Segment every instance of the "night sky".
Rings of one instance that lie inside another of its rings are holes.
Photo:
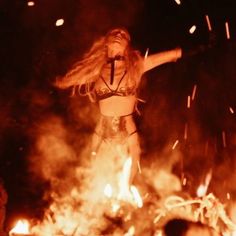
[[[180,6],[173,0],[157,0],[153,1],[135,0],[122,0],[118,1],[106,0],[45,0],[35,1],[35,6],[27,6],[27,0],[1,1],[0,3],[0,76],[1,80],[0,95],[0,175],[3,179],[9,196],[7,208],[7,222],[19,214],[38,216],[45,202],[40,200],[49,183],[34,175],[31,166],[32,156],[39,156],[36,146],[38,135],[45,129],[42,125],[53,116],[60,117],[71,136],[67,141],[75,148],[75,140],[81,138],[78,149],[84,145],[83,137],[93,132],[97,108],[84,97],[70,97],[70,90],[60,91],[53,86],[56,76],[63,75],[74,62],[81,57],[95,39],[104,34],[111,28],[118,26],[124,26],[130,31],[133,47],[139,49],[143,55],[149,47],[149,54],[179,46],[188,51],[195,49],[202,45],[212,46],[203,52],[156,68],[145,74],[141,85],[139,97],[147,101],[139,106],[141,116],[135,116],[142,140],[143,155],[142,159],[144,164],[152,164],[157,160],[162,161],[173,158],[171,146],[179,139],[177,148],[180,156],[173,170],[179,176],[184,172],[189,179],[188,191],[192,193],[210,169],[214,170],[211,188],[222,200],[226,196],[218,189],[219,183],[226,192],[230,192],[234,201],[236,197],[236,188],[229,183],[234,183],[234,176],[236,148],[236,84],[236,22],[234,0],[183,0]],[[197,86],[196,95],[191,107],[187,109],[187,97],[192,95],[194,86]],[[213,32],[209,32],[205,18],[206,14],[210,17]],[[229,23],[230,39],[226,38],[225,22]],[[64,18],[64,25],[55,27],[56,20]],[[196,25],[196,30],[192,35],[188,32],[192,25]],[[185,125],[188,124],[188,138],[184,138]]]

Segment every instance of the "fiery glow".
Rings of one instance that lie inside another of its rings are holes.
[[[197,87],[196,83],[193,88],[192,94],[191,98],[192,100],[192,102],[195,98]]]
[[[204,184],[202,184],[198,187],[197,191],[197,195],[198,197],[202,197],[206,195],[208,188],[209,185],[212,177],[212,170],[211,170],[207,173]]]
[[[139,208],[142,208],[143,206],[143,202],[138,190],[137,189],[136,187],[132,185],[131,187],[131,191],[133,195],[134,199],[134,200]]]
[[[174,150],[178,144],[179,143],[179,139],[178,141],[177,139],[172,147],[172,150]]]
[[[208,30],[211,31],[212,31],[211,23],[208,15],[205,15],[206,20],[207,22]]]
[[[228,22],[225,22],[226,35],[227,39],[230,39],[230,35],[229,26]]]
[[[145,54],[144,58],[146,59],[149,53],[149,48],[147,48]]]
[[[189,95],[187,98],[187,108],[190,108],[191,104],[191,97]]]
[[[175,0],[175,1],[179,6],[181,3],[181,1],[179,0]]]
[[[26,220],[19,220],[16,224],[15,226],[9,233],[10,236],[16,234],[23,234],[25,235],[30,234],[29,229],[29,222]]]
[[[35,2],[33,1],[28,1],[27,4],[29,6],[34,6],[35,4]]]
[[[107,196],[109,198],[113,197],[112,196],[112,188],[110,184],[107,184],[105,187],[104,192],[105,196]]]
[[[233,113],[234,115],[234,109],[231,107],[229,107],[229,109],[232,115]]]
[[[194,33],[196,29],[196,25],[194,25],[189,29],[189,33],[192,34]]]
[[[182,185],[185,186],[187,183],[187,178],[185,176],[182,181]]]
[[[64,23],[64,19],[58,19],[55,24],[57,26],[62,26]]]
[[[124,234],[124,236],[134,236],[135,234],[135,227],[132,225],[129,229],[127,233]]]
[[[120,191],[118,199],[123,199],[123,200],[127,199],[128,200],[130,198],[129,183],[131,169],[132,161],[132,160],[129,156],[125,162],[123,167],[122,174],[120,180],[119,187],[120,185]]]

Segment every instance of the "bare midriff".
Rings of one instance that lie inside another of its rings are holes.
[[[105,116],[125,116],[133,113],[134,111],[136,100],[136,96],[132,95],[133,96],[113,96],[99,101],[99,106],[101,114]]]

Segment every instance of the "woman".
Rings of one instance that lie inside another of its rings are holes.
[[[136,105],[138,100],[137,95],[137,89],[139,86],[142,75],[153,68],[167,62],[174,62],[181,57],[182,52],[180,48],[175,49],[151,55],[143,58],[138,51],[132,49],[130,45],[130,36],[126,29],[122,28],[115,28],[110,31],[103,37],[96,41],[88,52],[84,56],[81,61],[77,62],[73,67],[63,78],[56,81],[58,87],[63,89],[71,87],[78,88],[79,92],[89,96],[91,101],[97,101],[101,115],[93,136],[92,149],[92,154],[96,155],[102,144],[106,144],[112,147],[117,143],[124,143],[127,148],[127,156],[131,157],[131,170],[128,179],[128,185],[131,185],[137,172],[140,158],[140,149],[139,138],[133,118],[133,114],[136,109]]]

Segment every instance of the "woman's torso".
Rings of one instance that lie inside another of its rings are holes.
[[[108,64],[103,67],[99,76],[98,80],[96,81],[95,88],[97,98],[101,114],[108,116],[122,116],[127,115],[133,113],[137,99],[136,96],[137,81],[131,79],[129,76],[131,76],[128,70],[125,66],[124,61],[117,61],[115,64],[113,83],[112,84],[111,77],[111,66]]]

